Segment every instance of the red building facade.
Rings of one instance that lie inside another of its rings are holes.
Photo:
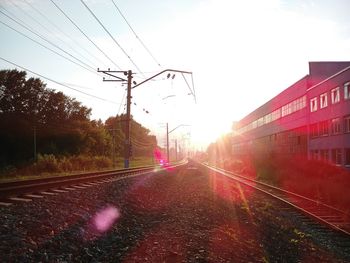
[[[252,152],[260,154],[299,155],[309,158],[327,161],[350,168],[350,62],[309,62],[309,74],[292,85],[275,97],[239,121],[232,134],[232,151],[235,156],[245,155]]]

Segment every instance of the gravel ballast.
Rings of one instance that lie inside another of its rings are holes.
[[[17,203],[9,207],[0,207],[0,262],[350,262],[350,252],[348,248],[339,246],[329,240],[323,240],[315,229],[298,220],[293,213],[279,209],[277,203],[250,189],[245,189],[226,177],[215,174],[191,163],[180,168],[166,170],[59,194],[27,202]]]

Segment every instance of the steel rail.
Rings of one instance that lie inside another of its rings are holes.
[[[183,165],[187,163],[182,162],[163,167],[158,165],[154,166],[148,166],[115,170],[113,170],[98,172],[81,173],[68,176],[59,176],[36,179],[0,183],[0,199],[3,200],[13,196],[18,196],[26,194],[50,189],[55,188],[64,187],[76,184],[86,183],[91,182],[108,179],[109,178],[127,178],[133,175],[139,175],[155,171],[156,170],[164,170],[168,168],[175,168]]]
[[[289,206],[293,207],[301,212],[307,216],[312,218],[319,222],[328,227],[344,234],[350,237],[350,222],[345,220],[346,218],[349,220],[350,216],[349,214],[336,208],[318,201],[271,185],[234,173],[225,170],[221,168],[218,168],[203,164],[201,164],[205,167],[211,170],[219,173],[229,178],[237,181],[255,189],[263,193],[281,201]],[[337,218],[339,219],[335,222],[326,218]],[[308,206],[306,206],[304,202],[309,202]],[[304,203],[302,207],[298,202]]]

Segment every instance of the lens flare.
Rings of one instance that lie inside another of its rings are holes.
[[[120,214],[118,209],[112,206],[109,206],[96,213],[93,219],[93,223],[95,227],[96,230],[101,233],[105,232],[110,229],[117,219],[119,218]]]
[[[86,227],[81,229],[81,233],[84,241],[89,241],[94,240],[99,237],[104,233],[110,230],[112,227],[120,217],[120,213],[118,209],[112,205],[108,205],[94,214],[87,224]]]

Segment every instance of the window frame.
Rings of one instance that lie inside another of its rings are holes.
[[[329,121],[327,120],[325,121],[321,121],[319,124],[319,135],[320,137],[325,136],[329,136]]]
[[[331,133],[332,135],[336,135],[341,133],[341,121],[339,117],[337,118],[330,119],[332,120],[330,121],[331,127]]]
[[[318,108],[318,106],[317,97],[313,97],[315,98],[310,99],[310,112],[316,112]]]
[[[320,160],[328,162],[329,160],[329,149],[321,149],[320,152]]]
[[[328,93],[326,92],[320,95],[320,109],[326,108],[328,105]]]
[[[350,166],[350,148],[345,148],[344,151],[344,165],[348,167]]]
[[[341,166],[342,164],[342,149],[338,148],[337,148],[331,150],[331,156],[333,164],[338,165],[336,166]]]
[[[331,90],[331,103],[334,104],[339,103],[340,101],[340,88],[339,86]]]
[[[343,120],[344,128],[343,126],[344,133],[350,133],[350,115],[346,115],[348,116],[344,116]]]
[[[312,123],[314,124],[310,124],[310,137],[311,139],[319,137],[319,124],[317,123]]]
[[[344,100],[350,100],[350,82],[346,82],[345,84],[344,82]]]

